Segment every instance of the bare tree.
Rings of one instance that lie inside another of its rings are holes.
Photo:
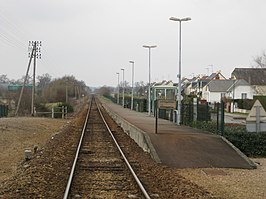
[[[113,91],[114,93],[114,89],[110,87],[106,86],[102,86],[104,87],[101,87],[97,89],[96,88],[96,93],[107,97],[108,96],[110,96]]]
[[[136,82],[135,85],[135,91],[138,97],[139,96],[144,96],[145,94],[146,89],[147,91],[147,84],[146,84],[142,81],[138,82]]]
[[[255,57],[253,61],[255,62],[255,66],[253,67],[260,68],[266,68],[266,52],[264,51],[263,50],[262,55],[259,55]]]
[[[47,72],[46,74],[44,74],[40,76],[37,77],[38,80],[37,85],[38,89],[41,90],[45,89],[49,84],[50,83],[52,79],[51,74],[50,76]]]
[[[7,75],[0,75],[0,83],[9,83],[10,81],[7,77]]]

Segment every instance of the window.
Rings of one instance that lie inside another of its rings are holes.
[[[247,99],[247,93],[241,93],[241,99]]]
[[[174,89],[170,89],[170,88],[166,90],[166,99],[175,99],[175,90]]]

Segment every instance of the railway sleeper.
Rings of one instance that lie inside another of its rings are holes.
[[[87,170],[100,171],[123,171],[124,169],[125,168],[121,165],[80,165],[79,168],[83,170]]]
[[[131,191],[132,190],[124,191],[121,193],[120,193],[116,191],[112,191],[112,193],[108,192],[108,193],[109,194],[103,193],[108,191],[103,191],[99,190],[100,192],[99,194],[95,193],[89,194],[85,192],[86,193],[74,193],[72,194],[72,198],[84,198],[101,199],[106,199],[106,198],[108,194],[109,198],[131,198],[133,199],[138,198],[142,198],[139,194],[132,192],[134,193],[130,193]]]

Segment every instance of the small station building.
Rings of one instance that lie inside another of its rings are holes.
[[[151,88],[151,110],[154,115],[155,115],[156,105],[156,101],[159,100],[175,100],[177,104],[177,99],[178,87],[173,85],[175,84],[171,81],[164,81],[162,82],[153,84]],[[173,118],[173,115],[175,110],[171,109],[160,109],[159,112],[159,118],[171,120],[172,122]]]

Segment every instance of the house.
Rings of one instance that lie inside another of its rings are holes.
[[[266,68],[235,68],[233,72],[231,74],[231,79],[243,79],[249,83],[250,85],[254,87],[255,91],[255,95],[266,95]]]
[[[212,80],[225,80],[226,79],[225,76],[224,77],[221,73],[221,71],[216,71],[218,72],[213,73],[207,77],[207,79]]]
[[[221,74],[221,71],[217,71],[208,76],[202,75],[198,75],[198,76],[193,78],[189,81],[186,83],[186,87],[184,88],[184,92],[186,95],[193,94],[197,95],[198,97],[202,97],[202,93],[203,87],[207,85],[210,81],[215,80],[223,80],[227,79]]]
[[[182,87],[182,90],[185,95],[193,94],[194,92],[194,87],[196,84],[198,77],[193,77],[192,79],[184,78],[183,78],[181,83]]]
[[[238,99],[253,99],[253,94],[254,96],[255,91],[251,85],[246,81],[242,79],[238,80],[214,80],[210,81],[207,85],[203,87],[202,94],[202,99],[204,99],[211,103],[220,102],[221,98]]]

